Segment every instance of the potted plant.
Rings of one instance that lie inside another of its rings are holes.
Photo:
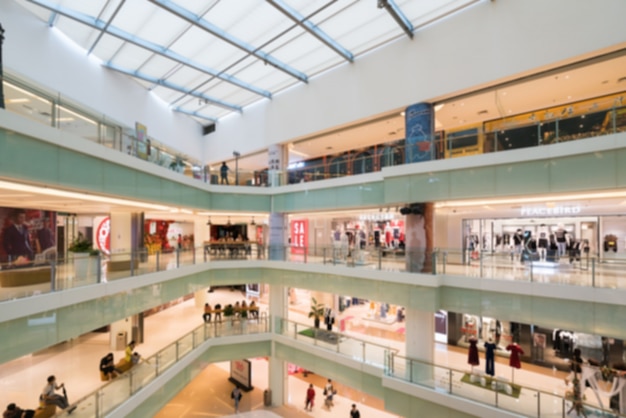
[[[309,318],[313,317],[314,319],[314,326],[315,328],[319,328],[320,324],[320,318],[322,318],[324,314],[324,305],[320,303],[318,303],[316,299],[312,297],[311,300],[311,306],[310,311],[308,315]]]
[[[90,277],[91,274],[95,274],[96,270],[96,264],[97,260],[93,257],[98,255],[99,251],[93,248],[92,242],[85,238],[86,237],[80,232],[67,248],[69,252],[73,253],[74,271],[74,279],[84,279]]]

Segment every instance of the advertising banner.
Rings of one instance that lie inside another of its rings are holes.
[[[32,209],[10,208],[1,207],[0,212],[0,262],[8,263],[13,267],[25,267],[36,264],[43,264],[56,258],[57,251],[56,246],[56,212]]]
[[[293,220],[291,223],[291,254],[304,254],[308,245],[308,219],[302,220]]]
[[[231,360],[230,369],[230,381],[239,385],[247,390],[251,390],[253,388],[251,385],[251,361],[244,359],[242,360]]]
[[[433,106],[428,103],[418,103],[408,107],[405,112],[405,130],[406,134],[405,147],[405,163],[407,164],[431,160],[434,152],[433,136],[434,132],[434,119]]]

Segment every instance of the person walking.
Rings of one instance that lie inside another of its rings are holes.
[[[242,393],[238,386],[235,386],[235,387],[231,393],[231,397],[234,401],[234,405],[235,411],[237,414],[239,411],[239,404],[242,398]]]
[[[312,384],[310,384],[308,389],[307,390],[306,397],[305,410],[309,411],[313,411],[312,410],[314,403],[314,399],[316,394],[314,388]]]
[[[360,413],[356,406],[356,404],[352,404],[352,408],[350,411],[350,418],[360,418]]]
[[[324,389],[323,395],[325,396],[325,406],[329,411],[332,409],[330,408],[334,406],[333,398],[336,393],[336,391],[333,386],[332,381],[331,379],[328,379],[327,383]]]

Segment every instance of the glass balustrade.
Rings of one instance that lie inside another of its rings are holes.
[[[343,355],[358,361],[380,367],[384,366],[386,357],[389,352],[397,353],[398,351],[387,346],[354,337],[340,332],[330,331],[307,324],[300,323],[281,318],[276,318],[277,324],[275,328],[275,332],[295,339],[295,340]]]
[[[501,377],[494,378],[472,370],[460,370],[408,358],[388,351],[384,366],[385,375],[440,392],[525,416],[532,417],[559,417],[572,416],[570,412],[574,406],[571,394],[566,396],[548,392],[517,384],[509,379]],[[624,417],[616,412],[601,408],[583,400],[577,407],[584,409],[587,417]]]
[[[339,155],[331,155],[291,164],[286,170],[273,173],[271,182],[267,170],[249,170],[231,166],[224,177],[219,167],[212,168],[160,145],[151,139],[139,140],[133,130],[125,129],[112,123],[104,116],[94,114],[67,100],[60,94],[48,94],[10,75],[5,75],[3,80],[6,99],[6,109],[36,122],[75,134],[89,140],[168,169],[187,177],[211,184],[226,184],[232,186],[253,186],[284,185],[323,180],[381,171],[383,168],[406,164],[406,154],[411,154],[412,149],[405,147],[403,140],[379,144],[364,150],[352,151]],[[612,95],[586,100],[591,104],[586,107],[577,103],[561,106],[558,111],[551,109],[484,122],[473,128],[447,132],[445,138],[438,132],[427,142],[429,151],[426,160],[436,160],[505,151],[554,144],[626,131],[626,110],[619,95]]]
[[[112,411],[194,350],[207,340],[225,336],[247,335],[271,332],[269,326],[270,320],[263,312],[258,318],[242,319],[237,318],[225,319],[220,322],[207,323],[195,329],[162,349],[151,357],[144,358],[127,372],[120,375],[104,385],[96,391],[82,398],[75,403],[77,407],[71,416],[83,418],[97,418],[106,416]],[[70,416],[66,412],[61,412],[55,416]]]
[[[317,264],[329,269],[336,268],[348,268],[438,276],[486,279],[557,285],[617,289],[626,289],[626,281],[622,277],[626,262],[615,261],[605,262],[590,256],[570,263],[568,258],[555,262],[527,261],[521,262],[519,256],[449,249],[395,249],[371,248],[359,249],[343,246],[321,246],[304,248],[291,246],[266,246],[255,243],[231,242],[209,243],[189,250],[177,250],[170,252],[147,251],[143,249],[132,252],[93,256],[75,254],[63,259],[35,263],[18,261],[0,264],[0,302],[118,280],[141,275],[182,268],[199,264],[223,262],[268,261],[298,264]]]

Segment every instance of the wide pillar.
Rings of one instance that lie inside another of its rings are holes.
[[[284,213],[271,212],[269,216],[269,235],[268,239],[269,251],[268,260],[275,260],[284,261],[286,258],[287,236],[287,215]]]
[[[434,245],[434,205],[431,201],[427,203],[414,203],[403,209],[406,213],[405,224],[406,272],[432,273],[434,268],[432,261]]]
[[[415,382],[431,380],[434,374],[433,368],[427,364],[434,364],[434,334],[435,330],[433,313],[419,310],[412,308],[407,308],[405,313],[406,317],[405,333],[406,339],[406,357],[413,359],[422,361],[420,362],[413,362],[410,367],[407,367],[407,378]]]
[[[279,406],[283,404],[287,398],[288,378],[287,368],[285,361],[277,358],[274,354],[275,351],[274,342],[272,342],[272,355],[268,358],[269,363],[268,368],[269,372],[268,381],[269,387],[272,392],[272,406]],[[272,331],[279,332],[282,330],[282,319],[287,319],[287,290],[284,286],[270,285],[269,306],[270,317],[273,327]]]

